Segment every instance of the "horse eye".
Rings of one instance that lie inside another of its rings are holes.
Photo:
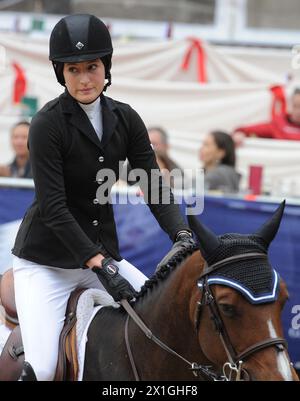
[[[233,317],[237,314],[235,306],[228,304],[221,304],[219,305],[221,310],[225,315],[229,317]]]

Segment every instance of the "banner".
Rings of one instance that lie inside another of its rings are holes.
[[[288,341],[289,347],[289,353],[295,366],[300,370],[300,286],[299,273],[300,247],[300,205],[287,204],[277,236],[270,245],[269,258],[272,265],[287,284],[290,297],[285,306],[283,313],[284,334]],[[121,255],[149,277],[154,273],[157,264],[170,249],[172,244],[167,234],[162,231],[149,209],[139,198],[135,205],[122,202],[114,206],[115,218],[119,239]],[[201,215],[201,221],[217,234],[233,232],[242,233],[255,233],[264,222],[268,220],[278,205],[270,202],[253,202],[235,198],[205,196],[204,211]],[[11,256],[10,252],[18,226],[25,211],[32,201],[34,194],[33,190],[23,189],[2,189],[0,191],[0,273],[11,267]]]

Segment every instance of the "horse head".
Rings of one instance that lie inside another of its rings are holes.
[[[198,338],[202,351],[215,368],[231,379],[258,380],[297,380],[297,375],[291,364],[283,335],[281,320],[281,313],[288,296],[286,285],[269,263],[268,256],[268,249],[278,230],[285,206],[284,201],[268,221],[255,233],[246,235],[238,234],[226,234],[218,236],[206,227],[194,216],[189,216],[189,223],[199,242],[199,247],[205,262],[202,272],[197,282],[200,292],[200,296],[195,314]]]

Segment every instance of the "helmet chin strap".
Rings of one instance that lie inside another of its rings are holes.
[[[53,68],[58,82],[63,86],[65,87],[65,82],[63,74],[63,63],[54,61],[52,61]]]

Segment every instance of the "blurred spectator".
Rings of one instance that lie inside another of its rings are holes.
[[[158,151],[162,157],[163,153],[164,154],[168,160],[169,168],[170,171],[176,168],[180,170],[180,168],[177,163],[172,160],[169,156],[168,151],[169,153],[169,148],[168,135],[166,131],[162,128],[160,127],[154,127],[154,126],[148,128],[148,132],[149,138],[155,152]]]
[[[164,151],[157,150],[156,152],[155,150],[156,160],[158,165],[161,171],[166,183],[171,187],[174,188],[174,176],[170,176],[170,172],[175,168],[173,167],[174,163],[168,156]]]
[[[182,174],[182,169],[169,157],[168,153],[169,147],[168,140],[168,136],[166,132],[163,128],[159,127],[150,127],[147,129],[150,141],[155,152],[157,161],[160,168],[164,168],[170,172],[174,169],[179,169]],[[133,185],[137,182],[131,179],[130,182],[127,178],[132,169],[128,161],[124,165],[120,175],[119,180],[123,182],[126,181],[129,185]],[[168,180],[165,181],[172,186],[168,177],[164,177]]]
[[[8,165],[0,166],[0,176],[12,177],[23,178],[32,178],[32,174],[31,169],[29,158],[29,151],[27,145],[28,136],[30,124],[26,121],[20,121],[12,127],[11,132],[11,145],[13,149],[15,156],[12,162]]]
[[[223,192],[237,192],[239,189],[240,174],[235,171],[235,164],[236,160],[234,143],[232,137],[227,133],[220,131],[213,131],[204,138],[199,154],[200,159],[203,164],[205,174],[204,179],[206,189],[211,190],[220,190]]]
[[[291,98],[291,109],[289,114],[286,110],[286,102],[284,92],[282,86],[275,86],[271,88],[273,95],[273,102],[270,121],[252,125],[238,127],[234,130],[233,137],[236,143],[241,144],[245,136],[255,136],[263,138],[270,138],[286,140],[300,140],[300,88],[295,89]]]

